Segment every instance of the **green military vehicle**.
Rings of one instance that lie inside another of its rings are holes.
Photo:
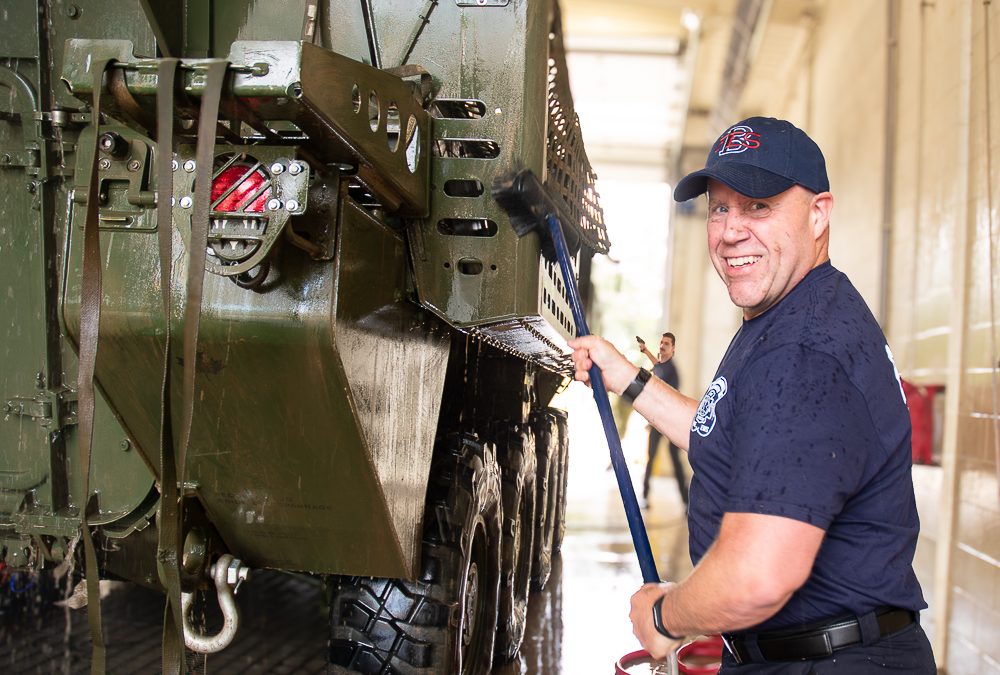
[[[0,539],[4,572],[39,573],[71,563],[94,599],[97,575],[161,588],[188,649],[207,653],[224,648],[239,626],[231,589],[263,567],[325,578],[330,590],[330,658],[334,672],[481,673],[518,653],[530,590],[543,587],[562,536],[567,456],[566,416],[548,405],[571,371],[565,340],[574,333],[559,268],[541,254],[537,235],[518,237],[489,193],[495,177],[531,168],[570,216],[579,281],[586,290],[592,256],[609,246],[569,89],[555,0],[139,0],[0,0],[0,407]],[[226,619],[218,633],[193,624],[188,611],[194,594],[206,590]]]

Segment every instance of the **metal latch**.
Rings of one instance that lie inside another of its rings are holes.
[[[6,151],[0,154],[0,168],[35,168],[39,167],[39,150],[30,148],[22,151]]]
[[[77,404],[76,393],[72,391],[58,392],[42,391],[32,397],[13,397],[6,400],[2,413],[8,416],[12,415],[30,418],[37,421],[44,428],[54,431],[64,427],[77,424]]]

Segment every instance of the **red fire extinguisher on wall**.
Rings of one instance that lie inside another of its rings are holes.
[[[919,385],[911,383],[905,380],[901,380],[903,389],[910,415],[912,428],[912,460],[914,464],[931,464],[934,435],[934,399],[938,392],[944,390],[942,385]]]

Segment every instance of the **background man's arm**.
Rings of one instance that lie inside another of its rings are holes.
[[[645,342],[643,341],[637,335],[637,340],[641,351],[644,355],[650,359],[651,363],[655,366],[658,362],[657,356],[652,353],[648,348]]]

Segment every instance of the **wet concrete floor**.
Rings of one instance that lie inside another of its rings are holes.
[[[571,459],[565,541],[546,589],[531,596],[527,634],[519,657],[512,663],[494,668],[496,675],[569,675],[613,673],[615,660],[638,648],[627,617],[629,597],[642,583],[612,471],[608,470],[608,456],[598,421],[585,416],[571,426]],[[260,572],[238,594],[242,625],[233,646],[210,657],[191,655],[192,673],[326,673],[327,622],[321,585],[312,579],[276,573]],[[14,621],[0,615],[0,673],[89,673],[91,647],[86,611],[51,608],[46,611],[29,611]],[[129,584],[116,584],[101,603],[110,672],[120,674],[159,672],[163,598],[160,594]],[[643,513],[659,572],[664,579],[684,577],[690,569],[683,509],[673,477],[654,477],[649,508]],[[645,452],[645,428],[632,419],[623,442],[634,478],[641,477]]]

